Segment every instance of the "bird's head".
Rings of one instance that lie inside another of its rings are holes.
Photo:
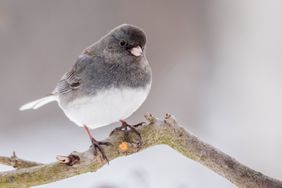
[[[146,42],[146,37],[144,32],[139,28],[135,26],[127,24],[123,24],[113,29],[104,39],[105,50],[109,53],[116,56],[127,56],[133,58],[137,58],[143,56],[144,56],[144,50]]]

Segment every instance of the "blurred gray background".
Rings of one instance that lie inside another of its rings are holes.
[[[40,1],[36,0],[0,0],[0,83],[1,87],[0,110],[0,155],[10,155],[14,150],[22,158],[43,162],[55,161],[55,156],[59,154],[68,154],[74,150],[82,151],[88,148],[90,144],[86,133],[67,119],[55,102],[36,111],[19,112],[18,108],[26,102],[39,98],[52,91],[57,81],[71,66],[82,50],[119,24],[130,23],[141,27],[146,31],[148,39],[146,53],[153,70],[153,85],[152,90],[146,102],[128,121],[136,123],[144,120],[143,113],[150,112],[161,118],[165,112],[173,113],[184,126],[202,139],[234,157],[245,164],[272,177],[282,179],[282,167],[281,163],[282,153],[282,73],[282,0],[246,0],[228,1],[224,0],[158,1],[148,1],[83,0],[79,1],[63,0]],[[235,187],[223,178],[165,146],[157,146],[135,155],[115,160],[97,172],[85,174],[51,184],[37,187],[44,188],[80,187],[87,188],[152,188]],[[92,131],[98,139],[104,139],[118,123]],[[0,170],[12,169],[5,166],[0,166]]]

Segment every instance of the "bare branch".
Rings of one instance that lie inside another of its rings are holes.
[[[116,132],[105,140],[113,144],[112,148],[108,146],[103,147],[110,161],[111,160],[123,156],[135,153],[154,145],[164,144],[169,146],[189,158],[198,162],[222,176],[224,177],[237,186],[243,188],[270,188],[282,188],[282,182],[266,176],[261,173],[251,169],[235,160],[231,157],[199,139],[181,127],[172,115],[166,114],[164,121],[161,121],[151,115],[145,115],[149,123],[137,129],[141,132],[143,144],[138,146],[138,137],[134,134],[130,134],[128,138],[128,142],[124,142],[122,133]],[[10,188],[11,187],[23,188],[31,186],[45,184],[64,179],[84,173],[89,172],[93,172],[104,166],[108,162],[101,160],[101,156],[94,156],[92,147],[90,149],[84,152],[75,152],[68,156],[60,156],[57,158],[60,162],[57,162],[10,171],[0,173],[0,187]]]
[[[29,161],[21,159],[16,156],[15,152],[12,153],[14,154],[10,157],[8,157],[0,156],[0,164],[2,164],[6,165],[11,166],[17,169],[26,168],[34,166],[42,165],[42,163],[32,162],[34,161]]]

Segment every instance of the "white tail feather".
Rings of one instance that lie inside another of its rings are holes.
[[[53,101],[56,101],[57,100],[57,96],[53,95],[49,95],[49,96],[33,101],[26,104],[22,106],[21,106],[19,110],[22,111],[30,109],[34,109],[34,110],[39,108],[44,105]]]

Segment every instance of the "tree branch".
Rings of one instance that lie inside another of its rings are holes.
[[[39,165],[42,165],[42,163],[32,162],[34,161],[29,161],[21,159],[16,156],[15,152],[12,153],[14,154],[10,157],[8,157],[0,156],[0,164],[2,164],[6,165],[11,166],[17,169],[26,168]]]
[[[237,186],[243,188],[282,188],[282,182],[278,180],[268,177],[259,172],[255,171],[240,163],[226,154],[220,151],[208,144],[202,141],[181,127],[171,115],[167,114],[163,122],[149,115],[145,116],[149,123],[137,129],[141,132],[142,138],[142,144],[138,141],[138,137],[134,134],[129,134],[127,138],[127,142],[124,142],[122,133],[115,133],[105,140],[112,143],[114,146],[107,146],[103,147],[110,161],[111,160],[123,156],[135,153],[139,151],[155,145],[164,144],[169,146],[187,157],[200,163],[220,175],[224,177]],[[90,149],[84,152],[75,152],[68,156],[59,156],[56,158],[60,161],[44,165],[37,163],[32,163],[37,166],[32,165],[29,167],[19,169],[0,173],[0,187],[10,188],[14,187],[21,188],[49,183],[67,178],[88,172],[93,172],[101,168],[106,164],[105,160],[101,160],[101,156],[94,156],[92,147]],[[11,165],[6,158],[0,157],[0,163]],[[32,164],[28,162],[27,164]]]

